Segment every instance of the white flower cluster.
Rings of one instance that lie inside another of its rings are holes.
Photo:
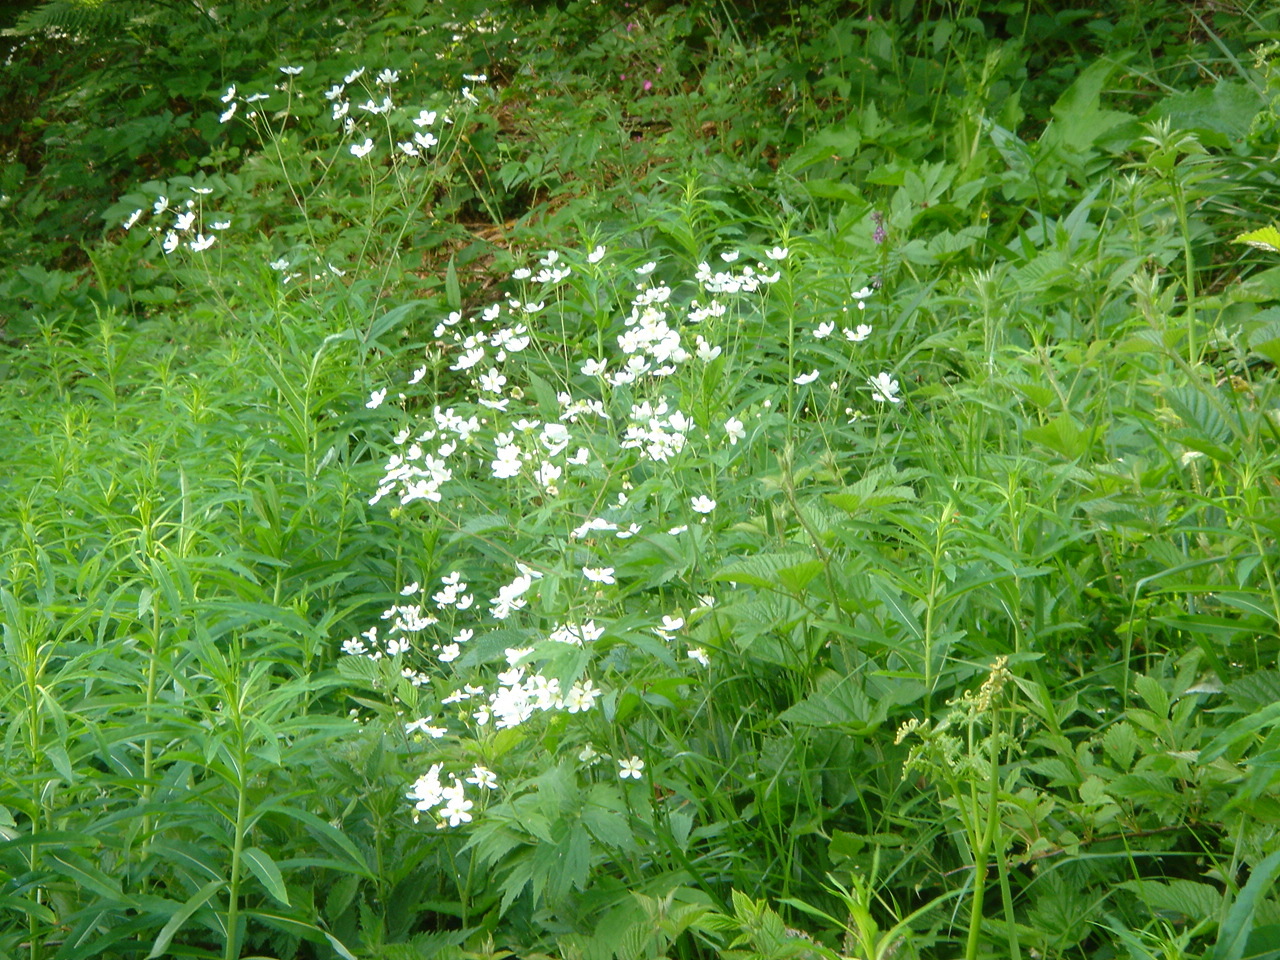
[[[164,254],[173,254],[183,243],[183,236],[189,236],[185,244],[190,251],[198,253],[207,250],[217,242],[216,233],[232,226],[229,219],[214,219],[206,223],[197,223],[202,219],[199,199],[212,193],[212,189],[207,187],[193,187],[192,192],[195,196],[176,206],[171,206],[169,198],[161,194],[153,203],[151,214],[154,219],[167,214],[174,218],[168,228],[158,223],[152,223],[151,232],[156,235]],[[120,224],[124,230],[129,231],[139,222],[146,212],[144,208],[137,208]]]
[[[410,432],[402,431],[395,440],[405,450],[390,457],[375,495],[368,502],[374,506],[387,495],[396,495],[403,506],[420,499],[440,503],[442,486],[452,479],[452,471],[448,466],[448,460],[457,450],[460,444],[465,445],[481,425],[477,416],[463,417],[455,413],[454,408],[442,409],[437,406],[433,412],[434,428],[425,430],[410,441]],[[438,442],[434,452],[428,452],[424,444]]]
[[[718,272],[702,263],[697,274],[704,303],[677,309],[672,288],[656,279],[656,262],[633,271],[641,279],[616,332],[621,371],[607,359],[577,358],[578,381],[569,365],[551,411],[545,385],[526,375],[523,366],[546,304],[564,299],[554,289],[580,271],[589,278],[601,278],[605,249],[598,246],[584,260],[548,250],[533,268],[519,268],[511,275],[519,290],[467,317],[455,310],[435,326],[432,346],[449,370],[470,382],[471,393],[446,410],[435,406],[429,423],[411,421],[395,435],[396,450],[370,503],[394,496],[403,506],[419,499],[441,504],[455,474],[473,483],[518,482],[537,505],[596,484],[637,461],[669,465],[696,437],[729,448],[748,439],[745,414],[702,426],[653,386],[694,359],[714,360],[732,295],[757,293],[781,276],[763,264]],[[519,562],[513,578],[478,600],[456,570],[447,574],[417,602],[418,584],[405,587],[405,600],[384,613],[392,638],[416,637],[444,616],[452,624],[425,653],[431,665],[422,672],[406,667],[402,675],[419,688],[453,675],[456,686],[440,703],[457,709],[443,719],[427,716],[404,725],[407,732],[433,739],[480,729],[507,730],[548,712],[579,714],[592,710],[604,692],[586,675],[574,681],[543,674],[533,659],[551,655],[544,645],[514,646],[505,649],[506,667],[492,680],[479,680],[464,653],[487,621],[506,621],[532,605],[543,573]],[[609,600],[620,576],[601,541],[641,535],[647,496],[628,498],[631,482],[623,472],[620,490],[592,513],[568,523],[558,536],[580,542],[574,557],[583,611]],[[442,824],[466,823],[470,815],[459,779],[446,786],[438,764],[416,784],[411,797]],[[558,621],[542,642],[588,648],[605,634],[606,624],[583,617]],[[691,522],[714,523],[724,511],[710,491],[683,496],[684,522],[665,530],[671,537],[686,533]],[[665,615],[652,630],[666,641],[679,644],[690,661],[705,668],[711,661],[705,648],[684,642],[685,615]],[[387,642],[375,647],[376,631],[350,639],[350,652],[387,655]],[[620,778],[641,779],[642,759],[618,759]],[[703,323],[695,345],[683,342],[680,326]],[[386,399],[387,391],[376,390],[368,405],[377,409]],[[415,369],[408,386],[423,382],[428,367]],[[400,415],[410,416],[410,398],[401,393]],[[777,247],[766,254],[773,261],[786,258],[787,250]],[[620,401],[629,412],[624,418],[610,413]],[[470,625],[456,621],[465,610],[474,618]],[[626,401],[613,390],[626,385]],[[617,467],[608,460],[624,454]],[[525,398],[536,389],[536,404]],[[737,254],[720,256],[730,264]],[[563,551],[565,541],[549,545]]]
[[[702,261],[695,274],[695,278],[708,293],[736,294],[757,292],[761,287],[775,283],[782,277],[777,269],[768,274],[769,267],[763,263],[758,263],[756,267],[745,265],[737,273],[731,270],[713,272],[709,264]],[[730,264],[739,258],[737,250],[721,254],[721,259]]]
[[[407,797],[414,802],[416,822],[420,813],[428,813],[435,819],[437,828],[454,827],[472,820],[473,801],[467,798],[465,784],[472,784],[479,790],[497,790],[497,778],[493,772],[480,765],[473,766],[470,776],[463,781],[451,773],[449,785],[442,782],[443,763],[436,763],[415,782]]]
[[[678,410],[671,411],[665,397],[655,405],[647,401],[632,405],[630,420],[620,446],[624,449],[639,449],[647,459],[666,463],[685,448],[688,433],[695,427],[693,420]]]

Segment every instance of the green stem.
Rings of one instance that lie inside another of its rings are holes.
[[[239,940],[237,928],[239,921],[239,892],[242,869],[242,859],[246,832],[245,825],[247,816],[248,788],[246,773],[246,756],[244,731],[238,703],[236,713],[236,746],[235,767],[237,786],[237,803],[230,878],[228,891],[227,930],[223,960],[239,960]]]

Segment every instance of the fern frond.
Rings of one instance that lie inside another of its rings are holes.
[[[112,0],[45,0],[47,1],[21,14],[13,27],[4,30],[2,34],[10,36],[35,36],[56,33],[87,35],[98,35],[122,28],[131,17],[130,4],[116,2]]]

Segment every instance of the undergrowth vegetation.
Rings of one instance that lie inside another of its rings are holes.
[[[1280,957],[1280,509],[1280,232],[1275,229],[1280,98],[1277,10],[1266,3],[767,3],[234,2],[184,6],[137,0],[49,0],[9,23],[0,120],[0,484],[0,958],[830,959]]]

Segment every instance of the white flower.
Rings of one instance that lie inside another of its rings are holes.
[[[595,687],[590,678],[580,683],[574,683],[564,701],[565,708],[570,714],[591,711],[596,699],[603,695],[603,691]]]
[[[363,144],[352,144],[349,149],[352,154],[358,158],[362,158],[368,155],[373,149],[374,145],[372,139],[366,138]]]
[[[606,248],[602,245],[597,245],[594,249],[588,256],[588,262],[591,264],[596,264],[602,260],[606,253]]]
[[[731,445],[736,445],[740,440],[745,438],[745,430],[743,422],[736,418],[731,418],[724,423],[724,429],[729,439]]]
[[[224,103],[229,103],[235,98],[236,90],[236,85],[232,84],[228,88],[225,95],[219,99]]]
[[[230,228],[231,224],[231,220],[217,220],[209,224],[209,228],[212,230],[219,231]]]
[[[270,263],[269,265],[272,270],[281,271],[288,269],[289,265],[288,260],[282,258]]]
[[[642,772],[645,766],[644,761],[637,756],[633,756],[629,759],[619,761],[620,770],[618,776],[622,779],[632,778],[638,780],[642,778]]]
[[[364,405],[369,409],[376,409],[384,402],[388,390],[384,389],[373,391],[368,402]]]
[[[434,135],[429,132],[416,132],[414,135],[414,141],[424,149],[428,149],[436,145],[439,141]]]
[[[796,376],[793,381],[797,385],[806,385],[813,382],[819,378],[819,372],[816,368],[809,373]]]
[[[349,84],[364,74],[366,68],[362,66],[363,67],[358,68],[345,76],[344,79],[345,84]]]
[[[472,815],[468,812],[473,806],[473,802],[463,796],[460,788],[455,795],[449,797],[447,804],[439,809],[439,815],[448,822],[449,827],[455,827],[464,822],[472,821]]]
[[[380,84],[393,84],[399,81],[399,72],[389,69],[384,69],[376,76],[376,82]]]
[[[471,82],[480,83],[487,82],[487,75],[483,73],[479,74],[463,74],[463,78]]]
[[[705,667],[708,667],[710,663],[709,659],[704,649],[699,647],[691,647],[688,651],[688,657]]]
[[[345,89],[344,85],[339,84],[335,84],[323,94],[325,98],[331,101],[337,100],[339,98],[343,95]]]
[[[431,725],[432,717],[428,716],[405,724],[405,734],[422,733],[433,739],[439,739],[446,735],[447,731],[445,728],[437,727]]]
[[[366,654],[367,649],[363,641],[358,637],[352,637],[347,640],[343,641],[342,648],[345,654],[354,656]]]
[[[691,498],[691,506],[694,511],[701,514],[709,514],[716,508],[716,501],[704,495],[701,495]]]
[[[281,73],[291,76],[299,76],[303,71],[305,67],[297,66],[298,67],[290,66],[283,66],[279,68]]]
[[[166,254],[171,254],[178,248],[180,241],[176,233],[169,231],[164,238],[162,244],[162,248]]]
[[[775,246],[766,252],[766,256],[771,260],[778,261],[785,260],[789,252],[788,248],[779,246]]]
[[[721,259],[726,263],[731,263],[735,261],[739,258],[739,251],[728,251],[720,254]]]
[[[134,226],[143,213],[143,209],[136,209],[122,224],[123,229],[128,230]]]
[[[424,110],[420,110],[419,117],[413,118],[412,122],[417,126],[429,126],[435,123],[438,114],[434,111]]]
[[[157,216],[161,214],[168,209],[168,197],[161,195],[156,200],[153,207],[153,214]]]
[[[901,402],[901,398],[896,395],[899,389],[899,382],[884,371],[873,378],[868,378],[868,383],[873,388],[872,399],[878,402],[888,402],[896,404]]]
[[[650,261],[635,270],[637,275],[642,277],[647,276],[653,272],[656,268],[656,262]]]
[[[591,581],[604,584],[615,584],[616,580],[614,576],[615,568],[611,567],[603,567],[597,568],[587,567],[583,567],[582,570],[584,576]]]
[[[865,340],[871,333],[873,328],[869,325],[863,324],[859,324],[856,329],[843,328],[844,335],[849,342],[860,342]]]
[[[478,99],[471,93],[470,87],[463,86],[461,92],[463,98],[474,105],[478,105],[479,103]]]
[[[189,248],[195,252],[201,252],[213,246],[216,241],[216,237],[212,236],[206,236],[202,234],[197,234],[197,238],[189,243]]]
[[[402,152],[411,157],[419,157],[421,154],[411,142],[406,141],[404,142],[399,142],[397,145]]]
[[[815,339],[825,339],[833,333],[835,328],[835,323],[832,321],[827,321],[822,323],[815,329],[814,334]]]
[[[503,386],[507,383],[507,378],[494,368],[490,368],[488,372],[480,376],[479,381],[480,389],[485,392],[494,393],[501,393]]]
[[[219,123],[226,123],[236,114],[238,107],[238,103],[232,102],[228,108],[219,115]]]
[[[475,765],[472,769],[472,776],[466,778],[465,782],[470,783],[476,786],[484,789],[493,790],[497,790],[497,778],[494,772],[480,765]]]

